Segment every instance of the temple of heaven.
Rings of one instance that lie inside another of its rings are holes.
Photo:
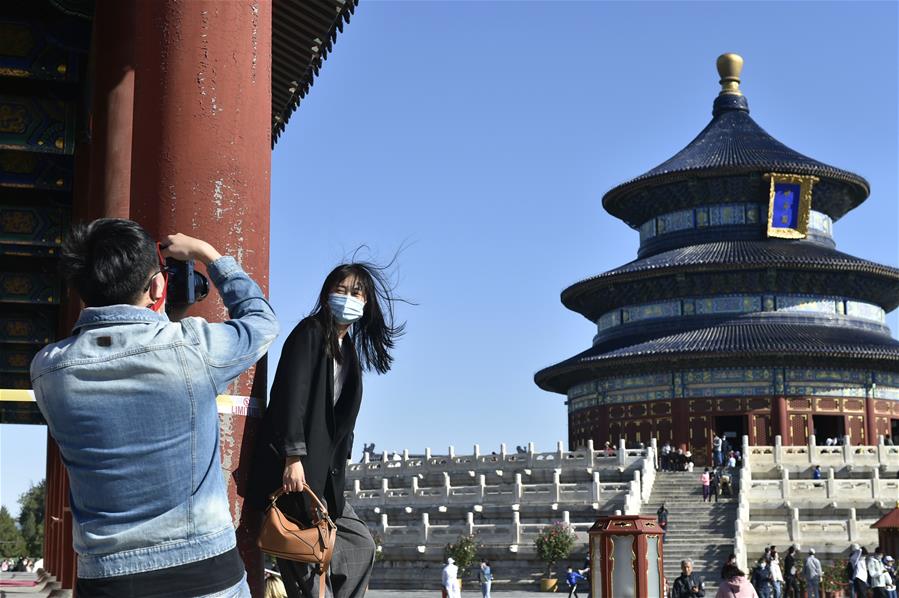
[[[722,435],[737,447],[744,433],[754,445],[772,444],[775,434],[786,444],[805,444],[813,433],[819,443],[848,435],[852,444],[876,444],[879,436],[899,434],[899,342],[892,338],[884,316],[899,305],[899,270],[836,251],[832,224],[869,197],[869,183],[860,176],[804,156],[774,139],[753,120],[740,87],[741,56],[725,53],[716,62],[723,89],[714,101],[712,121],[683,150],[653,169],[608,191],[601,202],[608,212],[640,232],[637,260],[569,286],[561,295],[562,304],[593,322],[598,327],[590,348],[534,375],[540,388],[567,395],[570,447],[609,441],[646,442],[653,437],[689,448],[699,464],[708,459],[713,434]]]

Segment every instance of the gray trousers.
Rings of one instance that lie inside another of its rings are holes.
[[[330,564],[326,596],[332,598],[362,598],[366,591],[374,562],[376,546],[365,523],[360,520],[351,506],[346,502],[342,514],[333,520],[337,528],[335,547]],[[317,566],[278,558],[278,566],[289,598],[318,598],[319,593],[318,582],[319,578]]]

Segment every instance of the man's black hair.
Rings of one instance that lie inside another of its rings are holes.
[[[159,270],[155,241],[138,223],[129,220],[108,218],[73,225],[62,243],[59,266],[61,274],[75,289],[87,307],[95,307],[120,304],[134,304],[144,292],[151,276]]]

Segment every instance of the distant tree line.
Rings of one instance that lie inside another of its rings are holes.
[[[0,507],[0,557],[11,557],[28,556],[36,558],[43,556],[45,491],[45,480],[34,484],[18,498],[20,509],[18,520],[14,519],[5,506]]]

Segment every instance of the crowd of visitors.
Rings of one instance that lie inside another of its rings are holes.
[[[676,448],[672,446],[670,442],[665,442],[659,450],[659,469],[663,471],[685,471],[692,472],[695,466],[695,462],[692,452],[687,448],[680,447]],[[712,442],[712,451],[711,460],[713,468],[732,470],[742,465],[742,456],[739,450],[733,450],[726,438],[715,435]]]
[[[809,548],[803,564],[800,560],[799,551],[795,546],[791,546],[782,562],[776,546],[765,547],[764,554],[759,558],[751,572],[751,583],[759,598],[820,598],[824,572],[822,565],[813,548]],[[865,547],[852,543],[846,567],[837,581],[847,588],[851,598],[896,598],[896,560],[891,556],[883,554],[879,546],[870,554]]]

